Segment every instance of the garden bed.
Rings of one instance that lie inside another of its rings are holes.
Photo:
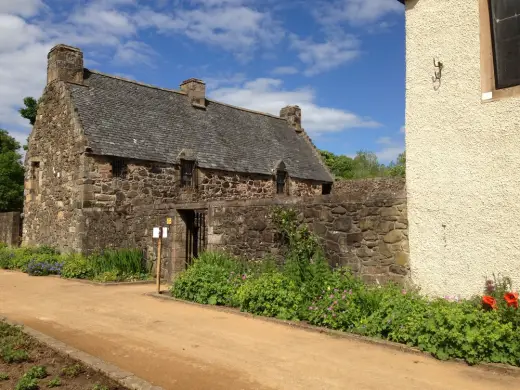
[[[141,251],[137,249],[128,249],[108,250],[88,256],[74,253],[66,254],[61,254],[52,248],[46,247],[32,247],[12,248],[0,247],[0,269],[21,271],[32,276],[60,276],[67,279],[86,281],[99,285],[129,283],[137,283],[142,284],[155,283]]]
[[[94,390],[122,390],[127,388],[104,375],[69,357],[61,354],[46,345],[39,342],[34,338],[23,332],[22,328],[12,325],[0,320],[0,389],[31,390],[48,388]]]

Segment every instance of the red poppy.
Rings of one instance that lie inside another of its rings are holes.
[[[504,295],[504,298],[507,303],[508,307],[513,307],[518,308],[518,293],[513,293],[509,292]]]
[[[497,309],[497,305],[496,301],[493,297],[489,296],[484,296],[483,295],[482,300],[483,305],[491,309],[495,310]]]

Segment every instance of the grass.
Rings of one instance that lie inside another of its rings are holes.
[[[77,377],[84,372],[83,367],[79,364],[75,364],[63,368],[61,372],[61,375],[68,378],[73,378]]]

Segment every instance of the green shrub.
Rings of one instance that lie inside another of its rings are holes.
[[[30,378],[35,379],[42,379],[48,376],[47,370],[45,366],[34,366],[29,369],[29,370],[25,375]]]
[[[92,388],[92,390],[109,390],[109,388],[100,384],[95,384]]]
[[[83,367],[79,364],[78,365],[77,363],[72,365],[64,367],[61,371],[61,375],[68,378],[74,378],[78,376],[84,372],[84,371]]]
[[[61,272],[61,276],[65,278],[86,279],[92,279],[94,276],[94,272],[91,259],[88,258],[80,254],[75,253],[71,254],[63,255],[63,260],[64,264]]]
[[[30,341],[18,327],[12,326],[0,321],[0,358],[7,363],[20,363],[29,360],[29,356],[25,348],[29,345]]]
[[[234,306],[234,295],[236,288],[236,284],[240,282],[241,276],[230,270],[231,263],[221,263],[209,261],[202,259],[196,259],[193,265],[187,270],[179,275],[174,281],[170,291],[172,296],[183,299],[203,304],[220,305],[227,305]],[[207,254],[206,258],[210,257]]]
[[[54,378],[48,382],[47,385],[48,388],[53,388],[61,386],[61,380],[58,378]]]
[[[26,376],[23,376],[18,382],[15,387],[15,390],[38,390],[39,387],[36,379],[30,378]]]
[[[242,311],[246,311],[254,314],[288,320],[296,320],[298,312],[303,301],[301,293],[296,284],[293,280],[282,274],[277,272],[263,275],[255,279],[248,280],[238,289],[237,298]]]
[[[147,273],[142,251],[138,249],[120,249],[116,250],[104,250],[101,254],[92,256],[91,258],[94,271],[97,276],[106,272],[116,272],[120,275],[136,275],[144,273]]]
[[[6,381],[10,379],[9,375],[5,373],[0,373],[0,381]]]

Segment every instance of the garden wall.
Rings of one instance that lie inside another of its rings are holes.
[[[4,243],[10,246],[17,246],[20,244],[21,234],[21,214],[18,212],[9,212],[5,213],[0,213],[0,243]]]
[[[404,281],[409,273],[408,226],[405,179],[385,179],[387,178],[339,182],[335,184],[332,195],[304,198],[282,198],[266,200],[220,203],[214,203],[209,206],[209,214],[208,241],[211,249],[219,249],[252,259],[257,259],[269,254],[282,258],[283,254],[278,235],[271,221],[272,209],[277,206],[290,207],[298,210],[300,220],[306,222],[314,233],[318,235],[323,243],[329,263],[333,266],[347,266],[368,282]]]

